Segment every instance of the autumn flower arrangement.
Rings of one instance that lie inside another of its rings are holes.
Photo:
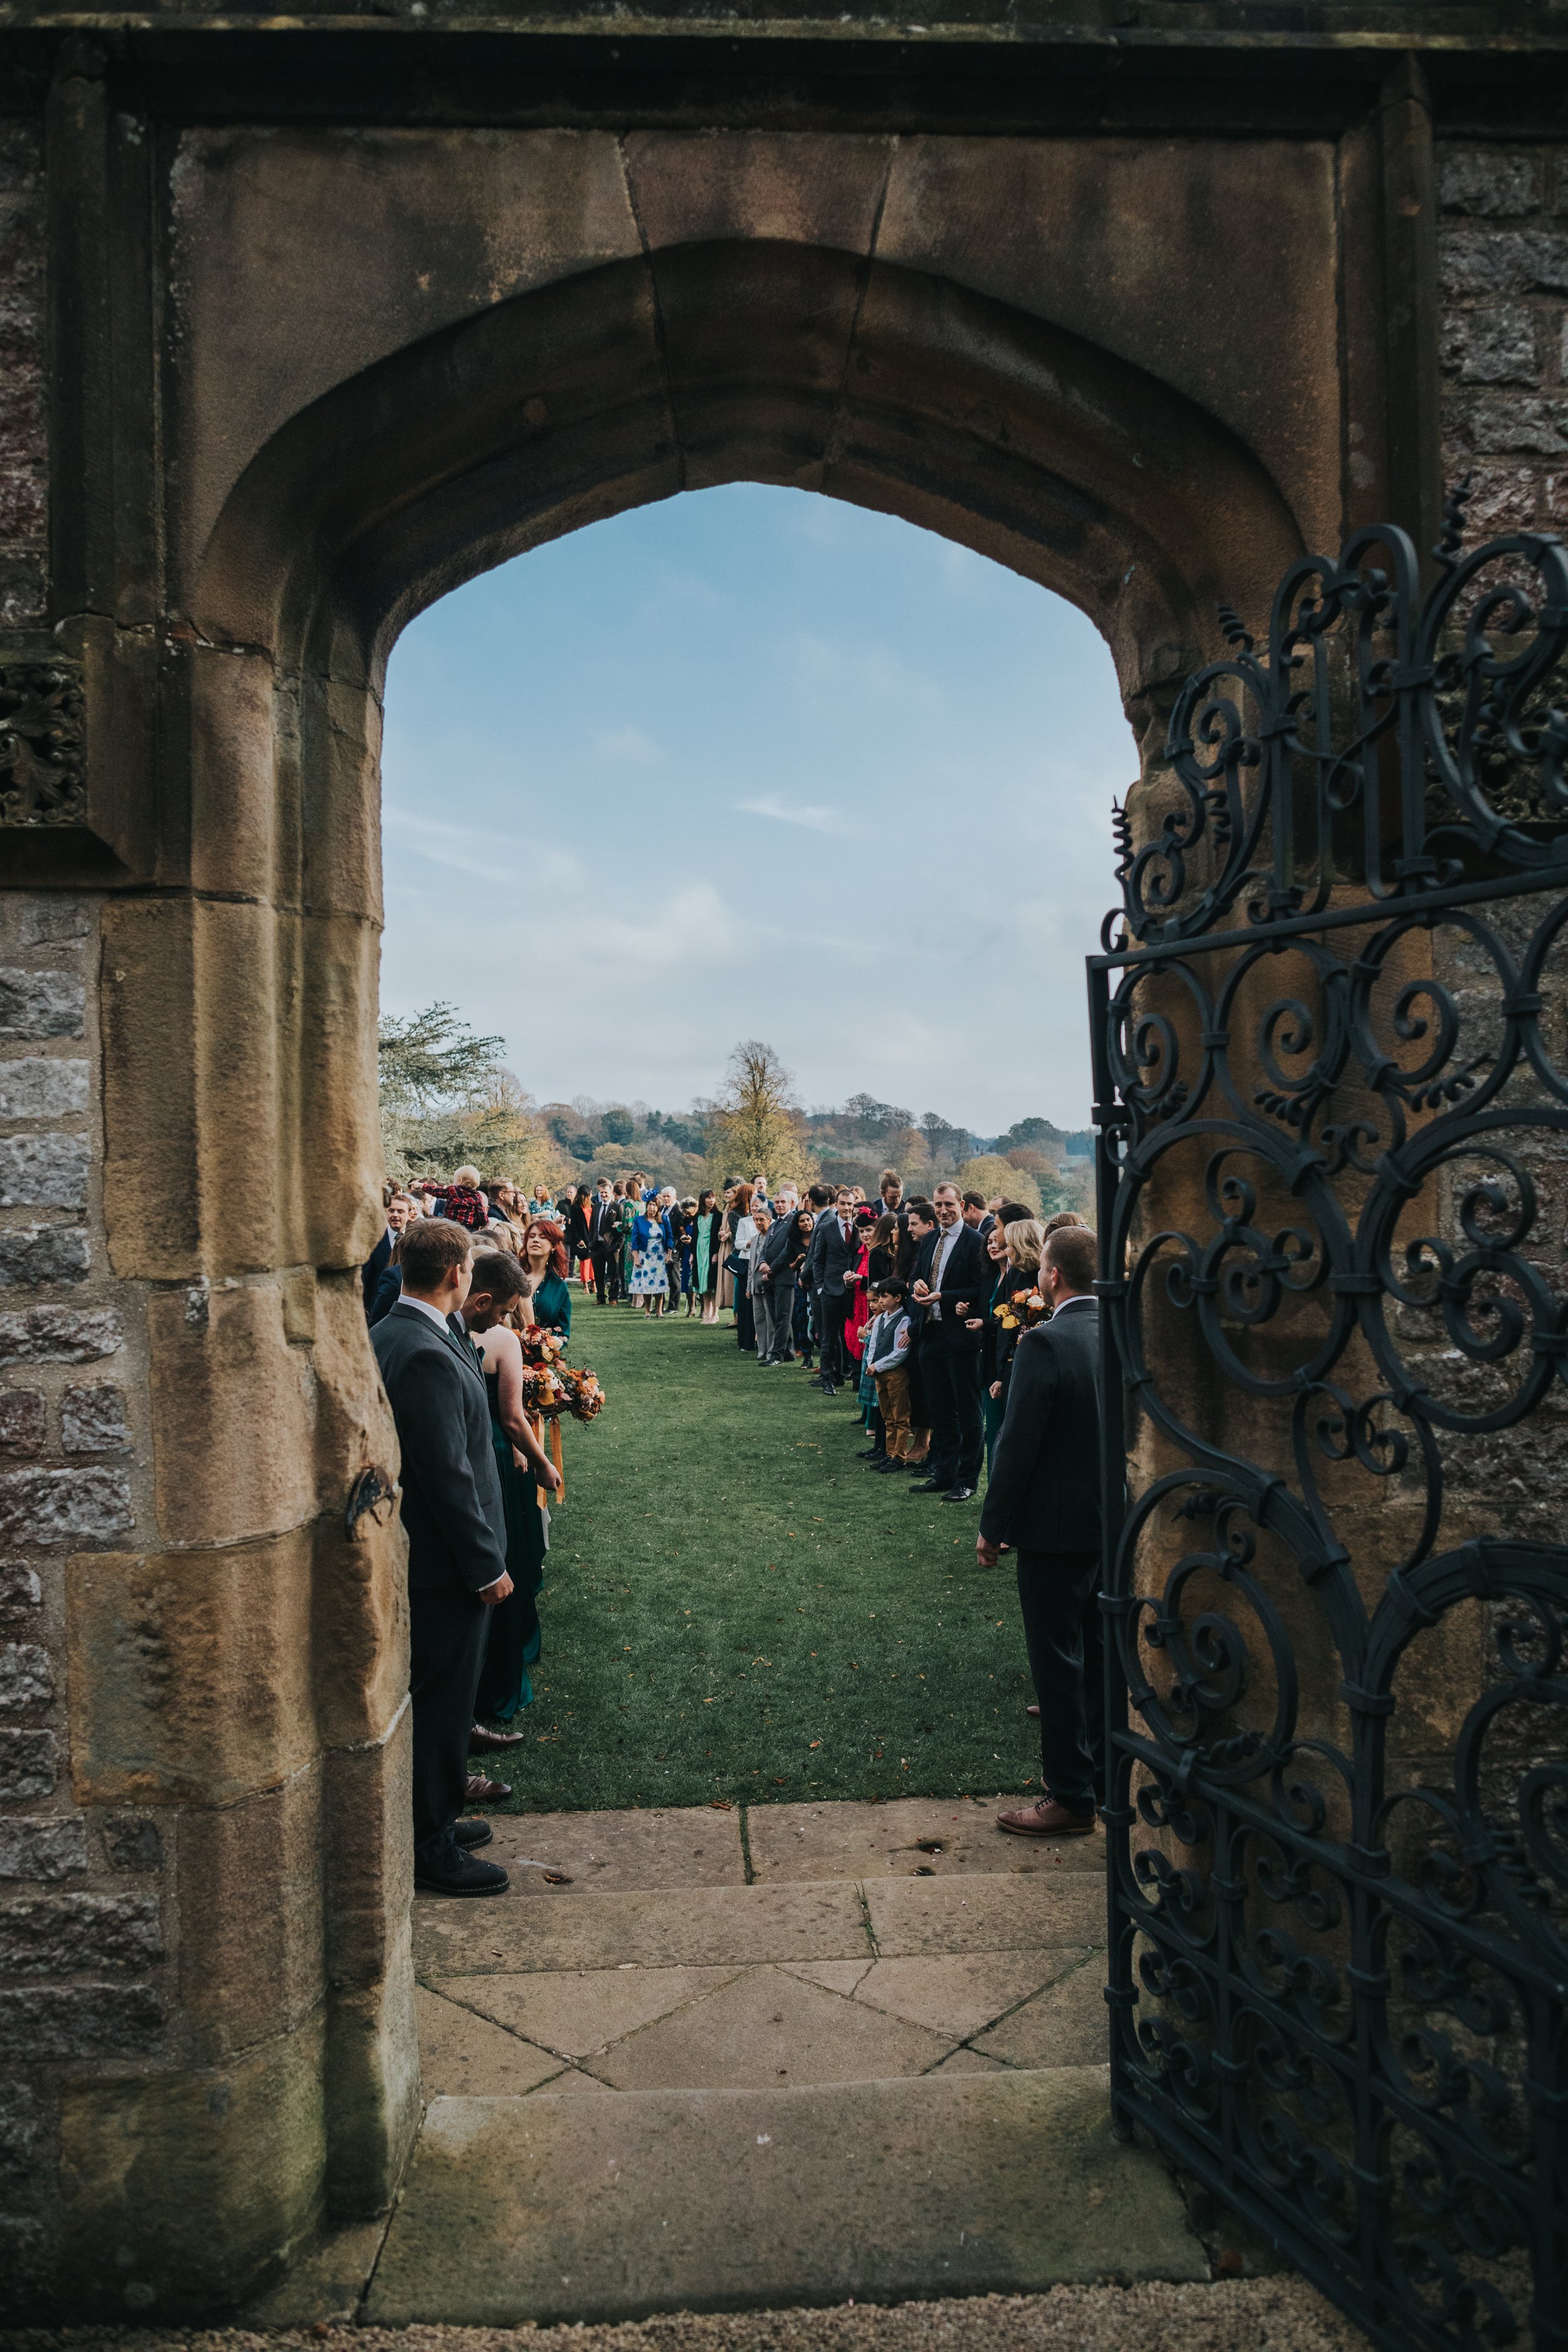
[[[1010,1293],[993,1307],[992,1313],[1005,1331],[1030,1328],[1048,1318],[1050,1310],[1047,1301],[1037,1288],[1026,1286]]]
[[[605,1396],[595,1374],[587,1370],[550,1363],[538,1366],[525,1366],[523,1376],[523,1400],[526,1412],[550,1420],[567,1415],[583,1422],[590,1421],[602,1410]]]

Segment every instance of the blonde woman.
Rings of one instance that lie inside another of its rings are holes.
[[[1006,1398],[1015,1349],[1026,1324],[1021,1318],[1016,1328],[1006,1329],[993,1308],[1021,1290],[1032,1292],[1038,1278],[1046,1230],[1037,1219],[1023,1217],[1005,1225],[996,1224],[987,1238],[987,1251],[997,1266],[997,1276],[985,1314],[982,1345],[983,1412],[988,1471],[1005,1411]]]

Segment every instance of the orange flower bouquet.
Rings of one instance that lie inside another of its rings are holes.
[[[1005,1296],[994,1306],[992,1312],[1004,1330],[1011,1331],[1031,1328],[1048,1318],[1050,1309],[1045,1298],[1037,1289],[1026,1285]]]

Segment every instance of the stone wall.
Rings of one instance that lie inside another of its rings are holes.
[[[1568,517],[1568,147],[1489,145],[1455,142],[1438,148],[1445,480],[1473,471],[1475,494],[1468,510],[1468,535],[1472,541],[1523,527],[1563,529]]]
[[[14,892],[0,899],[0,2279],[23,2294],[49,2263],[47,2217],[54,2200],[57,2079],[73,2059],[146,2059],[161,2046],[163,1834],[150,1814],[120,1808],[79,1809],[71,1801],[65,1716],[64,1568],[68,1556],[129,1538],[148,1513],[143,1334],[132,1326],[137,1295],[110,1278],[103,1237],[96,1022],[99,908],[89,898]]]
[[[40,126],[31,121],[0,121],[0,627],[25,627],[43,621],[47,602],[47,439],[45,418],[44,187]]]

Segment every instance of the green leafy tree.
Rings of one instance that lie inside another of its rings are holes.
[[[437,1003],[405,1020],[384,1014],[378,1030],[378,1079],[382,1129],[387,1171],[397,1181],[431,1171],[447,1175],[465,1161],[477,1165],[487,1178],[505,1178],[522,1184],[555,1184],[565,1167],[563,1155],[526,1091],[500,1059],[504,1042],[499,1037],[476,1035],[449,1003]]]

